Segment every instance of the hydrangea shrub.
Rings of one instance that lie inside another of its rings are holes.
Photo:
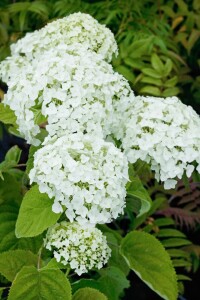
[[[30,184],[37,184],[40,192],[52,201],[52,212],[61,216],[57,223],[49,228],[44,239],[44,247],[50,250],[58,264],[43,262],[45,272],[56,269],[62,278],[63,273],[59,269],[68,268],[67,274],[72,269],[79,275],[102,268],[114,254],[113,245],[118,247],[120,258],[129,269],[133,269],[148,285],[164,299],[175,300],[177,296],[177,279],[169,256],[162,245],[151,235],[137,233],[127,235],[122,242],[117,235],[110,239],[108,230],[105,236],[100,229],[108,228],[105,224],[111,222],[123,214],[126,204],[126,190],[131,180],[128,174],[128,163],[135,163],[139,159],[149,164],[157,180],[164,182],[164,188],[173,188],[184,173],[189,177],[195,168],[194,161],[199,172],[200,154],[199,118],[192,108],[184,105],[177,97],[161,98],[135,96],[126,79],[114,71],[110,63],[113,55],[117,55],[117,46],[113,35],[110,30],[86,14],[77,13],[50,23],[40,30],[28,34],[11,47],[11,56],[1,63],[0,76],[9,88],[3,101],[15,114],[18,131],[31,145],[37,146],[32,159],[32,164],[29,173]],[[22,280],[27,273],[35,274],[33,270],[23,269],[16,279]],[[154,261],[152,255],[161,257],[162,269],[158,260]],[[30,218],[31,237],[36,235]],[[148,269],[156,268],[152,277],[148,273]],[[18,224],[22,219],[20,210]],[[38,269],[40,270],[41,251]],[[13,284],[11,296],[15,288]],[[147,257],[141,254],[147,252]],[[143,199],[143,204],[148,199]],[[131,252],[132,247],[136,252]]]

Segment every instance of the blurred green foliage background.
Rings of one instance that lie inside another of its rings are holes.
[[[27,32],[40,28],[50,21],[57,18],[65,16],[78,11],[89,13],[102,23],[106,24],[114,33],[118,43],[119,49],[119,56],[113,59],[113,65],[115,69],[126,77],[129,81],[136,94],[159,96],[165,97],[176,95],[185,103],[193,106],[200,113],[200,92],[200,0],[142,0],[138,1],[134,0],[89,0],[82,0],[14,1],[0,0],[0,61],[9,55],[9,45],[21,37]]]

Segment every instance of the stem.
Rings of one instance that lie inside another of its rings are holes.
[[[70,266],[69,268],[66,269],[66,274],[65,272],[66,278],[68,276],[71,270]]]
[[[40,269],[41,265],[41,256],[43,248],[43,245],[42,245],[38,252],[38,258],[37,265],[37,269]]]
[[[16,165],[16,167],[25,167],[27,165],[25,164],[20,164]]]

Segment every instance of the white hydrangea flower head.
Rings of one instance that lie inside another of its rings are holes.
[[[127,81],[120,75],[112,70],[112,66],[106,62],[102,60],[101,56],[90,52],[84,52],[79,55],[72,55],[66,52],[66,46],[61,50],[55,49],[51,49],[30,62],[24,59],[24,65],[21,58],[18,58],[14,61],[8,60],[10,78],[8,81],[8,91],[4,99],[4,103],[8,105],[16,114],[20,132],[26,139],[30,143],[36,145],[40,143],[36,136],[40,131],[40,127],[36,124],[37,116],[41,113],[45,117],[48,124],[46,127],[49,135],[59,134],[61,135],[65,132],[82,132],[93,133],[104,138],[111,133],[111,124],[117,122],[116,113],[114,117],[115,104],[120,100],[127,104],[126,99],[133,95]],[[117,115],[121,116],[123,107]]]
[[[192,108],[183,104],[177,97],[160,98],[137,96],[131,106],[126,116],[125,128],[122,139],[122,146],[129,161],[133,163],[140,159],[150,164],[151,169],[155,171],[156,179],[164,182],[164,187],[167,189],[176,187],[177,178],[181,179],[185,171],[189,178],[194,170],[193,162],[196,161],[198,165],[197,170],[200,170],[200,118]]]
[[[49,227],[44,243],[45,247],[51,251],[53,250],[53,252],[55,259],[65,265],[69,265],[69,267],[75,271],[79,276],[84,273],[86,273],[91,269],[101,269],[103,265],[107,263],[111,254],[111,250],[108,245],[105,237],[100,230],[94,227],[82,226],[75,222],[71,223],[65,221],[56,224],[50,228]]]
[[[55,135],[53,138],[48,137],[45,139],[43,147],[38,150],[34,156],[34,166],[29,175],[31,182],[36,182],[39,186],[40,193],[47,193],[49,197],[54,199],[52,210],[56,213],[65,211],[65,213],[70,222],[76,221],[81,224],[92,223],[90,224],[104,223],[108,223],[122,214],[125,206],[125,202],[126,190],[125,186],[128,180],[128,163],[123,153],[111,143],[107,142],[94,136],[79,134],[72,134],[57,138]]]
[[[37,30],[32,33],[27,33],[26,36],[19,40],[15,44],[11,45],[11,51],[12,55],[18,54],[19,55],[25,55],[32,60],[33,57],[46,51],[50,48],[54,49],[58,47],[62,44],[68,45],[72,51],[78,52],[79,50],[83,48],[88,51],[96,52],[96,53],[101,55],[102,59],[104,59],[110,62],[113,54],[117,55],[118,51],[117,45],[113,34],[106,26],[101,24],[90,15],[78,12],[80,13],[75,13],[47,24],[46,26],[39,30]]]

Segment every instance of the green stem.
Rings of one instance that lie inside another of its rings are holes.
[[[65,272],[66,278],[68,276],[71,270],[70,266],[69,268],[66,269],[66,274]]]
[[[42,245],[38,252],[38,258],[37,265],[37,269],[40,269],[41,265],[41,258],[43,247],[43,245]]]

